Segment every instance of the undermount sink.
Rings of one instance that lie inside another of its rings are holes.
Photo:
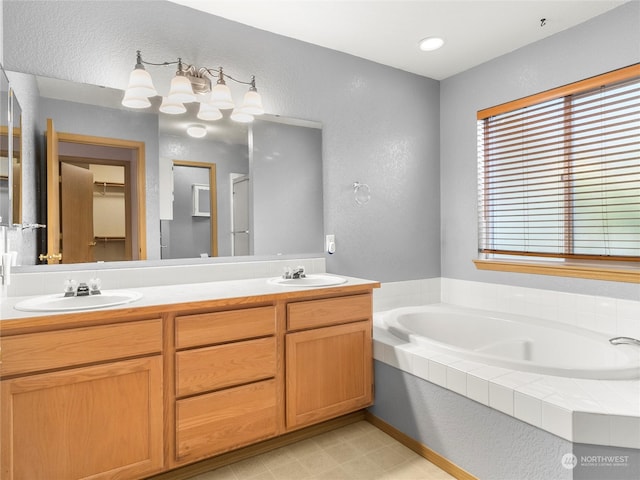
[[[289,278],[277,277],[269,279],[268,282],[275,285],[291,287],[318,287],[339,285],[347,282],[346,278],[331,275],[319,274],[308,274],[304,277],[300,278]]]
[[[47,295],[28,299],[17,303],[14,308],[21,311],[42,312],[52,312],[94,309],[115,306],[133,302],[141,298],[142,294],[138,292],[123,290],[108,290],[96,295],[80,296],[74,296],[66,297],[62,294]]]

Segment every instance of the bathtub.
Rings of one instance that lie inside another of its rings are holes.
[[[472,309],[444,304],[433,304],[416,307],[403,307],[375,314],[373,324],[403,341],[424,347],[428,351],[447,353],[465,360],[521,371],[572,378],[611,380],[640,379],[640,347],[631,345],[610,345],[609,336],[559,323],[531,317]]]

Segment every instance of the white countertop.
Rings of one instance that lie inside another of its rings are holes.
[[[136,301],[115,306],[87,310],[65,311],[47,311],[31,312],[21,311],[14,308],[17,303],[34,296],[8,297],[0,299],[0,320],[9,320],[58,315],[65,315],[82,312],[93,311],[110,311],[114,310],[197,302],[204,301],[279,294],[290,294],[294,292],[307,292],[341,288],[353,286],[368,285],[378,286],[379,282],[339,275],[340,278],[344,278],[348,282],[337,285],[322,287],[297,287],[276,285],[268,282],[272,277],[199,283],[180,284],[164,286],[138,287],[125,289],[142,293],[142,298]]]

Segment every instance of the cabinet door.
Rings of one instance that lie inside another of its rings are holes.
[[[138,478],[161,469],[163,465],[162,361],[160,356],[149,357],[1,381],[2,425],[1,477],[8,480],[67,479],[119,479]]]
[[[347,324],[293,333],[286,336],[286,408],[287,428],[291,429],[318,422],[363,408],[372,403],[372,350],[371,323],[366,321]]]

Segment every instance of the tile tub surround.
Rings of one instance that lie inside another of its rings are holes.
[[[527,315],[580,327],[614,336],[628,336],[640,338],[640,301],[601,296],[568,293],[539,289],[445,278],[441,278],[441,302],[472,308]],[[638,299],[640,300],[640,284],[638,290]]]
[[[383,330],[374,326],[374,355],[375,359],[447,389],[572,442],[640,449],[640,380],[613,381],[573,379],[515,371],[464,360],[407,343]],[[581,326],[612,335],[640,336],[640,302],[574,294],[569,294],[442,278],[385,284],[374,293],[374,309],[384,311],[381,307],[419,305],[421,299],[434,298],[439,283],[442,302],[473,308],[492,309],[513,313],[533,312],[544,318]],[[577,321],[585,316],[589,324],[584,326]],[[570,306],[577,308],[582,316],[570,312]],[[586,305],[595,307],[591,311]]]

